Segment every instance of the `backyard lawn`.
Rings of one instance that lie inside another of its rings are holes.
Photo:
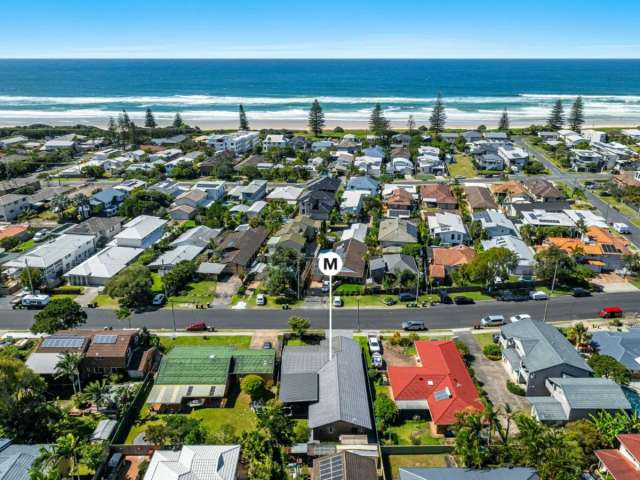
[[[421,445],[439,445],[443,443],[442,439],[433,437],[430,431],[428,422],[423,419],[419,420],[408,420],[402,423],[401,425],[388,427],[385,432],[384,437],[389,439],[389,435],[396,436],[398,445],[412,445],[416,444]],[[417,443],[412,443],[412,433]]]
[[[389,469],[386,471],[390,474],[386,478],[399,479],[399,469],[402,468],[420,467],[424,468],[435,467],[447,467],[446,454],[419,454],[417,455],[389,455],[386,459],[385,465]]]
[[[461,155],[459,154],[454,156],[455,162],[448,165],[448,169],[451,177],[461,176],[468,177],[473,177],[477,176],[477,171],[470,156],[468,155]]]
[[[160,344],[163,350],[167,352],[175,346],[211,346],[230,345],[242,348],[248,348],[251,341],[251,336],[245,335],[235,335],[231,336],[225,335],[179,335],[174,339],[169,336],[160,336]]]
[[[494,333],[485,332],[485,333],[474,334],[473,336],[476,341],[480,347],[480,349],[483,349],[486,345],[493,344],[493,337]]]

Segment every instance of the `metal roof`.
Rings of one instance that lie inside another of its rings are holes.
[[[522,467],[501,467],[503,468],[485,469],[481,470],[461,468],[399,468],[399,480],[534,480],[539,478],[534,468]]]

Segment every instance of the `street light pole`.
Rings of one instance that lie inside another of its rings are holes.
[[[357,300],[357,330],[359,331],[361,330],[360,325],[360,317],[359,304],[360,300],[358,295]]]
[[[554,273],[551,286],[551,291],[549,295],[545,304],[544,316],[543,321],[546,322],[547,320],[547,315],[548,311],[549,303],[554,291],[556,280],[559,261],[559,259],[555,262]]]

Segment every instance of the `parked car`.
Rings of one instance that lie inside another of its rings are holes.
[[[15,310],[17,308],[36,309],[41,309],[47,306],[51,300],[50,296],[45,294],[28,294],[21,297],[20,302],[12,306]]]
[[[33,239],[35,242],[39,242],[45,239],[49,236],[50,232],[46,229],[42,229],[35,233]]]
[[[398,295],[399,300],[402,302],[415,301],[417,296],[413,293],[407,292],[403,292]]]
[[[476,302],[473,298],[465,296],[455,296],[453,300],[456,305],[466,305],[473,304]]]
[[[483,327],[500,326],[505,324],[505,319],[503,315],[489,315],[484,317],[483,317],[480,322],[481,326]]]
[[[411,321],[406,321],[402,322],[402,326],[403,330],[408,331],[423,331],[428,329],[423,321],[419,321],[409,320]]]
[[[533,300],[540,301],[544,300],[548,300],[548,294],[543,291],[533,291],[529,293],[529,297]]]
[[[609,307],[604,307],[598,314],[599,317],[604,318],[619,318],[624,316],[624,311],[621,307],[617,306],[613,306]]]
[[[574,288],[572,291],[572,295],[575,297],[587,297],[591,296],[591,292],[587,289],[578,287],[579,288]]]
[[[157,306],[163,305],[164,304],[166,300],[166,296],[162,293],[161,293],[154,295],[154,296],[152,300],[152,305]]]
[[[186,327],[186,331],[190,332],[205,331],[211,331],[211,328],[207,326],[205,322],[196,322],[191,324]]]
[[[510,321],[513,323],[515,323],[524,320],[529,320],[532,318],[531,315],[527,314],[518,314],[510,317]]]
[[[391,306],[396,304],[397,302],[394,298],[390,297],[386,297],[383,301],[384,304],[388,306]]]
[[[273,346],[272,342],[268,341],[264,341],[266,342],[263,342],[262,349],[264,349],[269,350],[273,348]]]
[[[530,297],[525,293],[520,291],[508,290],[501,290],[495,298],[499,301],[512,301],[516,302],[521,301],[527,301]]]
[[[373,335],[369,335],[368,338],[368,343],[370,352],[374,353],[378,352],[379,354],[381,351],[381,345],[377,336]]]
[[[321,291],[324,293],[328,293],[330,288],[330,284],[328,280],[323,280],[322,285]]]
[[[383,368],[384,364],[384,360],[382,354],[378,352],[375,352],[371,355],[372,365],[375,368]]]
[[[443,289],[439,289],[438,291],[439,299],[440,303],[445,304],[453,304],[453,300],[449,295],[447,291]]]
[[[256,297],[256,305],[258,306],[262,306],[266,305],[267,299],[266,301],[266,296],[263,294],[258,294]]]
[[[621,234],[631,234],[631,230],[629,226],[625,223],[614,223],[613,225],[613,229],[617,232]]]
[[[344,303],[343,302],[342,298],[339,296],[335,296],[333,300],[333,306],[336,307],[342,307]]]

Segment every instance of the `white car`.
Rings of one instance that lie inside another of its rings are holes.
[[[369,335],[371,336],[368,336],[368,340],[369,350],[373,353],[380,353],[381,351],[381,346],[377,336],[373,335]]]
[[[500,326],[505,324],[505,320],[504,316],[500,315],[489,315],[487,316],[482,318],[480,322],[481,327],[485,327]]]
[[[527,314],[519,314],[517,315],[511,316],[510,319],[511,323],[515,323],[524,320],[531,320],[531,315]]]
[[[152,300],[152,304],[155,306],[159,306],[164,304],[166,300],[166,296],[162,293],[159,293],[154,296]]]
[[[629,227],[626,223],[614,223],[613,225],[613,229],[617,232],[621,234],[631,234],[631,231]]]
[[[529,295],[532,300],[540,301],[543,300],[548,300],[548,295],[543,291],[531,291]]]
[[[341,297],[340,296],[336,296],[333,300],[333,306],[336,307],[342,307],[343,305],[343,301]]]
[[[382,354],[378,352],[374,352],[371,356],[372,362],[372,366],[375,368],[381,368],[384,366],[384,362]]]
[[[256,297],[256,305],[258,306],[262,306],[266,305],[266,296],[263,294],[258,294]]]
[[[42,229],[44,230],[40,230],[34,235],[33,239],[35,242],[39,242],[47,238],[48,237],[50,232],[48,230]]]

